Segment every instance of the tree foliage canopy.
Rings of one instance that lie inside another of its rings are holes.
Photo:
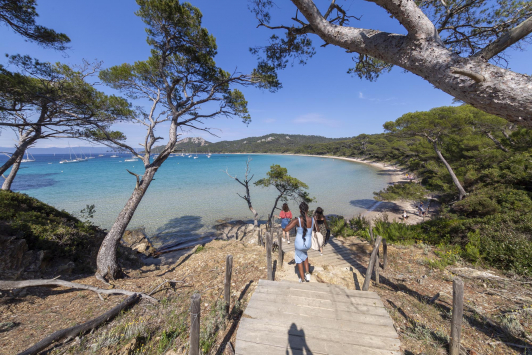
[[[0,22],[2,22],[24,37],[43,46],[59,50],[64,50],[68,48],[66,45],[71,41],[66,34],[60,33],[35,23],[38,16],[36,9],[36,0],[0,0]]]
[[[133,112],[130,105],[125,99],[112,95],[106,95],[87,82],[87,77],[93,74],[97,67],[85,62],[80,68],[72,68],[65,64],[41,62],[28,56],[15,55],[10,57],[10,64],[16,67],[17,71],[10,71],[0,65],[0,127],[33,127],[37,126],[46,127],[49,135],[68,134],[74,137],[82,137],[85,128],[94,129],[96,124],[103,129],[108,129],[113,123],[130,119]]]

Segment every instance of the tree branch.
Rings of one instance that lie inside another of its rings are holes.
[[[135,190],[136,189],[138,189],[140,185],[140,179],[139,175],[134,173],[127,169],[126,169],[129,174],[130,172],[130,174],[135,176],[137,181],[136,184]]]
[[[158,300],[145,294],[119,289],[103,289],[93,286],[70,282],[58,279],[34,279],[36,280],[12,281],[0,281],[0,290],[6,290],[29,287],[44,286],[60,286],[70,288],[90,290],[99,294],[123,294],[131,296],[134,295],[139,295],[144,298],[153,303],[158,303]]]
[[[510,46],[532,33],[532,16],[527,19],[520,24],[507,32],[500,37],[496,40],[474,55],[474,57],[481,57],[488,60],[500,53]]]

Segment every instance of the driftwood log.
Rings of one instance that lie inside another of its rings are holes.
[[[158,300],[148,295],[120,289],[102,289],[97,287],[56,279],[34,279],[36,280],[13,281],[0,281],[0,290],[7,290],[30,287],[45,286],[60,286],[70,288],[90,290],[99,294],[122,294],[130,296],[134,295],[138,295],[147,300],[153,303],[158,303]]]
[[[137,302],[140,296],[139,294],[133,294],[121,303],[100,316],[82,324],[55,332],[26,350],[17,355],[29,355],[36,354],[50,345],[62,339],[66,339],[65,341],[72,339],[84,333],[97,327],[101,324],[115,317],[123,310]]]
[[[377,236],[377,237],[373,251],[372,251],[369,263],[366,273],[366,275],[362,289],[364,291],[368,291],[372,274],[377,256],[377,255],[382,238],[381,236]]]

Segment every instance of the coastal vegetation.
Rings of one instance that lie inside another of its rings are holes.
[[[270,166],[270,170],[266,173],[267,177],[259,180],[254,183],[257,186],[264,187],[262,188],[274,187],[277,195],[272,209],[268,217],[268,222],[270,229],[273,225],[274,217],[279,202],[285,202],[291,199],[299,205],[299,203],[304,202],[311,203],[314,199],[307,193],[308,185],[298,179],[288,175],[287,169],[276,164]]]
[[[3,248],[9,249],[10,245],[19,244],[13,242],[12,238],[18,241],[22,241],[26,246],[26,250],[35,251],[44,251],[42,263],[54,263],[54,261],[73,262],[74,266],[73,273],[90,273],[94,271],[96,254],[104,234],[102,230],[92,225],[90,221],[84,221],[64,211],[60,211],[36,199],[20,193],[5,191],[0,191],[0,237],[3,241]],[[5,256],[4,264],[10,265],[9,257]],[[7,273],[13,270],[0,270]],[[39,264],[37,269],[41,269]]]
[[[0,168],[0,176],[11,168],[2,185],[2,190],[10,190],[26,151],[31,146],[40,141],[53,138],[83,138],[92,142],[103,140],[88,136],[85,132],[97,130],[105,131],[108,137],[121,142],[126,138],[122,133],[111,129],[111,125],[130,120],[133,114],[130,104],[124,99],[113,95],[107,95],[95,88],[89,81],[100,65],[85,62],[80,68],[74,69],[67,65],[59,63],[54,64],[43,62],[27,56],[14,55],[9,58],[9,64],[17,69],[12,72],[0,65],[0,128],[10,128],[16,133],[18,140],[15,150]]]
[[[254,177],[254,175],[249,176],[251,172],[250,164],[253,158],[248,157],[246,164],[246,168],[245,172],[244,179],[239,179],[236,174],[235,176],[230,175],[227,169],[225,171],[228,176],[244,187],[245,191],[244,195],[237,193],[239,197],[246,201],[249,209],[253,214],[254,220],[254,228],[258,227],[258,223],[259,215],[257,211],[253,207],[251,199],[250,184]]]

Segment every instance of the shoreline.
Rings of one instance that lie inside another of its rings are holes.
[[[403,181],[407,181],[404,177],[402,169],[391,165],[386,166],[386,164],[381,162],[362,160],[364,159],[325,155],[312,155],[304,154],[282,153],[224,153],[222,154],[243,155],[274,155],[297,156],[323,158],[336,159],[369,165],[382,171],[388,173],[388,185],[391,184]],[[375,203],[368,207],[365,212],[361,213],[360,215],[369,219],[372,220],[378,217],[381,213],[386,212],[393,217],[397,218],[401,215],[377,209],[384,202],[375,200]],[[407,210],[411,209],[411,206],[399,201],[392,201],[397,205]],[[352,216],[344,216],[344,218],[349,219],[355,217],[354,215]]]

